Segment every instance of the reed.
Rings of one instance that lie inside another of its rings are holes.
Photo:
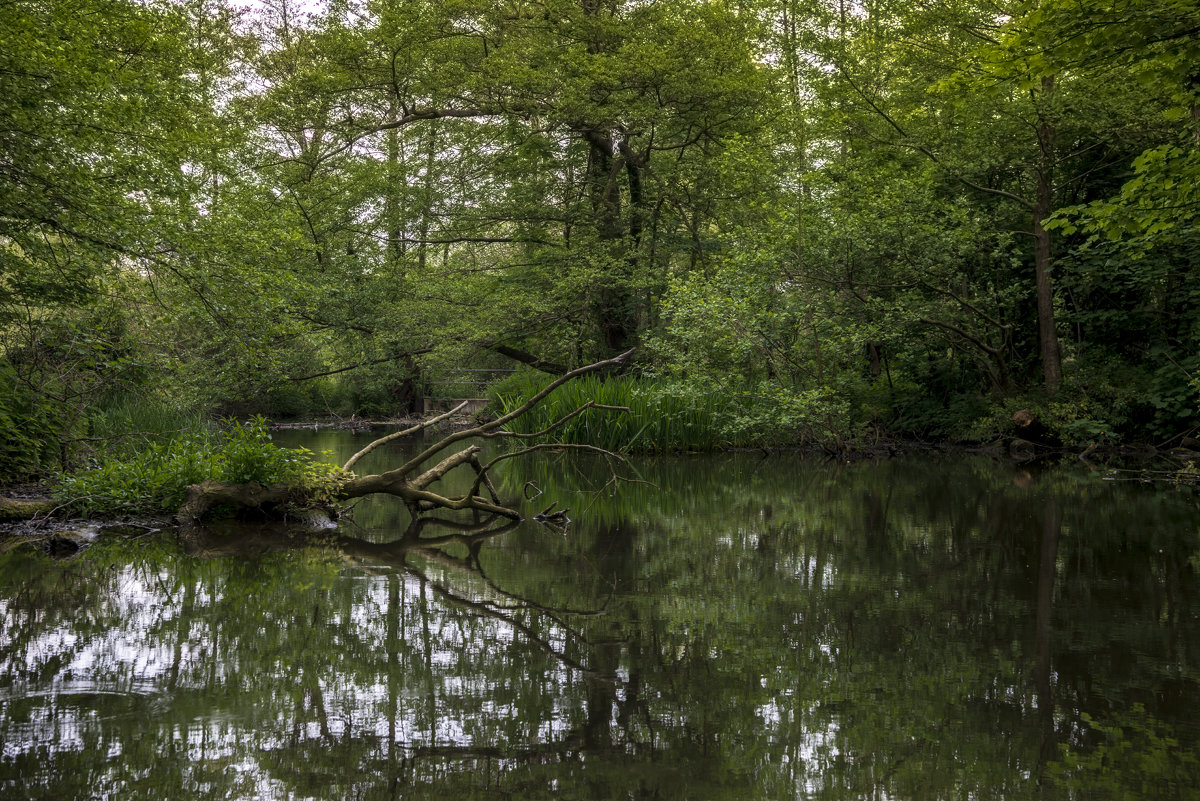
[[[600,405],[626,407],[630,412],[590,409],[575,417],[546,437],[547,441],[592,445],[616,452],[658,453],[672,451],[711,451],[730,444],[721,434],[723,420],[731,411],[731,403],[718,393],[697,392],[678,384],[640,378],[585,376],[560,387],[530,412],[513,422],[511,430],[521,433],[539,432],[590,401]],[[528,377],[499,384],[493,395],[493,403],[499,414],[510,412],[549,381]]]
[[[212,429],[212,423],[205,414],[195,409],[142,393],[114,396],[96,407],[89,416],[89,436],[94,448],[108,455],[120,455],[133,453],[152,444],[161,444],[183,435],[209,433]]]

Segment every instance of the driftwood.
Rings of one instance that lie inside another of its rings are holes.
[[[378,474],[346,477],[331,488],[326,488],[324,496],[331,503],[382,493],[400,497],[415,516],[433,510],[467,510],[517,521],[523,517],[519,510],[502,502],[489,477],[489,470],[500,461],[534,452],[551,446],[538,444],[500,455],[485,463],[480,460],[481,446],[472,444],[430,465],[426,464],[451,445],[470,439],[509,439],[526,440],[548,435],[571,419],[592,409],[629,412],[628,408],[608,406],[587,402],[540,431],[527,434],[509,432],[506,426],[535,407],[556,388],[581,375],[615,368],[631,355],[631,350],[615,357],[567,372],[513,411],[495,420],[454,432],[440,439],[395,469]],[[270,485],[207,481],[189,487],[186,499],[175,516],[180,523],[195,523],[216,506],[271,511],[286,504],[303,505],[308,501],[309,489],[282,484]],[[470,491],[460,496],[445,496],[430,488],[449,472],[467,465],[476,473],[476,479]],[[410,428],[378,439],[353,456],[342,469],[347,471],[363,456],[383,444],[419,432],[454,413],[456,409]],[[552,447],[582,450],[614,456],[608,451],[594,446],[561,444]]]

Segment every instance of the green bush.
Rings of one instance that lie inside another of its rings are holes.
[[[722,430],[726,439],[735,446],[768,448],[796,446],[818,446],[845,449],[858,435],[852,392],[838,392],[830,388],[799,390],[775,381],[763,381],[749,388],[729,392],[731,411],[722,421]]]
[[[256,417],[243,423],[231,421],[227,428],[214,435],[189,434],[164,443],[153,444],[127,459],[111,458],[92,469],[62,476],[56,495],[73,512],[84,515],[107,515],[117,513],[152,513],[173,511],[181,505],[189,485],[208,480],[268,484],[281,482],[312,489],[337,475],[340,470],[334,465],[318,461],[313,453],[304,448],[284,449],[273,444],[264,418]]]
[[[0,363],[0,483],[12,483],[40,477],[50,472],[56,461],[60,461],[65,424],[58,410],[18,383],[7,366]]]

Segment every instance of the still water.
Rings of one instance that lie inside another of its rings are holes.
[[[528,522],[506,532],[472,534],[431,526],[413,541],[404,509],[386,499],[366,499],[336,532],[243,524],[139,537],[110,532],[72,558],[56,561],[27,546],[0,554],[0,798],[7,799],[1144,799],[1197,798],[1200,777],[1200,492],[1109,480],[1081,466],[1033,470],[983,458],[906,458],[856,464],[738,454],[636,462],[637,481],[609,486],[605,465],[561,456],[508,467],[501,490],[532,495],[531,514],[554,502],[572,509],[566,532]],[[370,436],[311,432],[283,443],[332,450],[340,463]],[[375,453],[359,472],[383,469],[398,456]]]

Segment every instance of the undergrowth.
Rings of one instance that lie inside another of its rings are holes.
[[[546,436],[546,441],[591,445],[617,452],[659,453],[673,451],[701,452],[730,447],[783,447],[837,442],[851,427],[847,421],[848,409],[828,392],[793,392],[769,381],[747,387],[623,376],[613,377],[583,376],[559,388],[509,427],[520,434],[540,431],[590,401],[607,406],[625,407],[630,411],[587,410]],[[546,385],[549,378],[525,374],[494,385],[490,398],[498,415],[510,412]]]
[[[226,427],[215,433],[191,433],[160,443],[151,443],[142,450],[124,458],[110,457],[91,469],[61,476],[56,493],[58,499],[75,514],[100,515],[172,512],[184,502],[187,486],[207,480],[260,484],[287,483],[302,489],[319,490],[323,484],[336,480],[341,471],[336,465],[318,460],[316,454],[304,448],[281,448],[272,443],[265,419],[256,416],[245,422],[227,421]]]

